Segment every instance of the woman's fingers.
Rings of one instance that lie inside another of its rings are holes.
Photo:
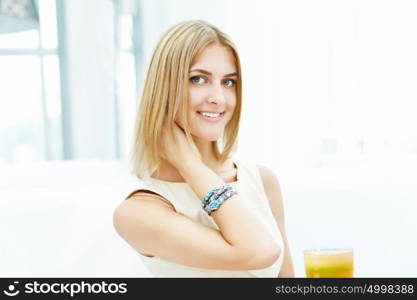
[[[174,163],[173,159],[181,153],[182,149],[181,145],[184,141],[181,139],[184,138],[180,135],[186,136],[182,132],[179,126],[174,122],[172,127],[170,128],[167,118],[164,121],[162,131],[162,143],[163,147],[162,152],[164,153],[163,158],[173,163]]]
[[[168,160],[174,165],[180,164],[184,161],[189,159],[194,158],[201,160],[201,156],[198,150],[195,145],[191,144],[188,140],[184,131],[178,123],[174,120],[171,129],[167,120],[165,119],[163,127],[163,151]]]

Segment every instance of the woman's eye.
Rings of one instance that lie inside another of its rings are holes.
[[[231,87],[235,85],[235,80],[231,79],[226,79],[224,82],[226,86]]]
[[[195,76],[189,79],[194,83],[200,84],[204,83],[204,81],[203,77],[199,76]]]

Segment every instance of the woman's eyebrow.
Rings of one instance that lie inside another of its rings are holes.
[[[191,72],[189,73],[194,72],[198,72],[211,76],[212,74],[212,73],[203,69],[194,69],[189,71]],[[237,72],[232,72],[234,73],[225,74],[224,77],[226,77],[237,76]]]

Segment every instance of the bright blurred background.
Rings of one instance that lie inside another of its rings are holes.
[[[296,277],[305,277],[302,250],[311,247],[351,246],[355,250],[355,277],[417,277],[417,117],[417,35],[417,2],[410,0],[301,1],[181,0],[72,0],[2,1],[0,8],[0,276],[21,277],[95,276],[100,277],[136,277],[149,276],[136,253],[115,232],[112,225],[112,211],[139,182],[129,174],[128,158],[136,109],[146,66],[153,48],[163,31],[177,22],[190,19],[201,19],[211,22],[230,35],[237,45],[241,57],[244,85],[243,111],[237,157],[238,161],[267,165],[276,173],[281,183],[286,213],[286,229],[293,257]],[[11,22],[10,11],[28,10],[35,3],[35,14],[27,14],[27,23]]]

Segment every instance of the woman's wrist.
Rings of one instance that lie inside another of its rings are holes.
[[[219,176],[212,170],[201,161],[196,161],[194,162],[188,162],[184,164],[178,169],[185,181],[189,184],[191,188],[201,200],[202,200],[207,193],[214,188],[222,187],[225,183],[220,176]]]
[[[177,169],[181,174],[183,176],[193,171],[193,169],[197,168],[201,168],[202,166],[206,166],[201,160],[195,159],[187,159],[189,160],[184,160],[180,163],[178,163],[176,167]]]

